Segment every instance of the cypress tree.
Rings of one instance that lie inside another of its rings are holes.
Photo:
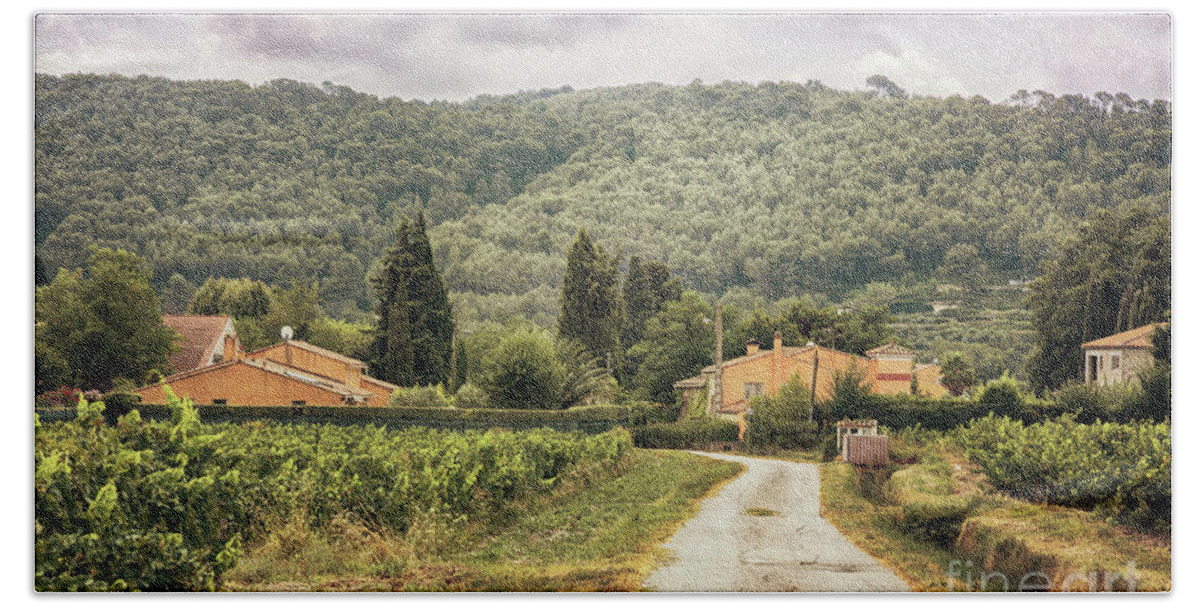
[[[610,354],[615,362],[620,356],[621,305],[617,282],[618,273],[616,260],[608,256],[600,245],[592,241],[585,230],[581,228],[567,255],[567,266],[563,281],[558,329],[559,338],[574,340],[582,344],[593,357],[599,358],[602,363],[607,361]]]
[[[396,232],[396,237],[385,253],[379,273],[372,281],[378,300],[376,311],[378,322],[371,350],[373,362],[372,373],[387,381],[404,386],[447,383],[454,327],[451,308],[446,287],[434,264],[423,217],[418,217],[415,223],[403,218]]]
[[[625,281],[622,300],[625,307],[625,323],[622,335],[622,344],[628,347],[642,340],[646,321],[661,311],[667,302],[680,299],[682,291],[681,282],[676,278],[671,276],[669,269],[665,264],[655,261],[643,262],[639,256],[632,256],[629,263],[629,269]]]

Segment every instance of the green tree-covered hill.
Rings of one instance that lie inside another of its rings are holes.
[[[210,275],[253,278],[275,283],[319,280],[326,307],[336,315],[368,309],[365,278],[385,247],[398,214],[422,209],[430,220],[432,248],[464,322],[520,316],[546,324],[554,319],[566,250],[581,226],[610,251],[666,262],[688,288],[711,293],[742,286],[770,299],[815,292],[836,298],[872,282],[907,282],[941,276],[946,250],[959,242],[975,247],[992,277],[1032,277],[1057,243],[1102,209],[1139,204],[1170,214],[1171,105],[1102,92],[1088,97],[1019,92],[1003,104],[962,97],[937,98],[833,90],[815,82],[670,86],[649,84],[581,91],[568,88],[449,104],[381,99],[329,84],[317,87],[282,80],[255,87],[243,83],[79,75],[36,78],[36,245],[41,268],[80,266],[90,243],[133,250],[147,258],[159,286],[176,274],[197,285]]]

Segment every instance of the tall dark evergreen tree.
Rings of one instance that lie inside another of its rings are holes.
[[[434,263],[423,216],[414,222],[404,218],[397,230],[395,239],[386,252],[381,269],[373,284],[378,300],[376,307],[378,323],[372,347],[373,372],[382,379],[401,385],[441,384],[448,381],[454,327],[451,307],[446,286]]]
[[[1039,388],[1056,388],[1069,380],[1081,379],[1083,358],[1078,346],[1084,342],[1164,319],[1171,306],[1171,218],[1148,205],[1136,205],[1124,209],[1099,212],[1091,222],[1084,224],[1079,234],[1064,244],[1054,261],[1044,265],[1044,274],[1033,282],[1028,300],[1035,332],[1035,349],[1027,364],[1030,380]]]
[[[630,346],[642,340],[647,320],[662,310],[666,303],[680,298],[682,291],[680,279],[671,276],[669,268],[660,261],[644,261],[638,256],[631,256],[623,290],[623,302],[625,309],[622,345]]]
[[[567,255],[567,266],[563,281],[558,329],[560,338],[577,341],[585,347],[592,356],[605,363],[612,357],[614,361],[620,357],[621,305],[617,282],[617,261],[607,255],[598,243],[594,243],[585,230],[581,228]]]

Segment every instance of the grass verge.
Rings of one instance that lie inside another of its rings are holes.
[[[1031,504],[989,492],[980,476],[972,474],[963,462],[947,462],[953,455],[929,455],[922,463],[898,470],[887,483],[883,500],[868,500],[856,487],[853,469],[843,462],[821,465],[821,513],[858,546],[891,567],[917,591],[1017,590],[1024,580],[1028,589],[1062,590],[1127,590],[1129,577],[1135,577],[1137,591],[1168,591],[1171,587],[1171,550],[1169,537],[1148,535],[1110,524],[1094,514],[1077,509]]]
[[[380,538],[361,527],[307,534],[299,530],[290,531],[288,542],[252,549],[235,570],[226,574],[227,590],[270,591],[636,591],[662,556],[660,547],[680,525],[696,513],[701,499],[743,470],[741,465],[678,452],[638,449],[626,473],[585,484],[567,484],[552,496],[514,505],[489,524],[443,520],[433,515],[402,538]],[[331,551],[341,556],[336,560],[316,557]]]

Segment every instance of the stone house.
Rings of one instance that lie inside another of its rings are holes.
[[[1084,364],[1085,382],[1090,385],[1106,386],[1111,384],[1138,381],[1138,373],[1154,364],[1152,336],[1157,327],[1165,327],[1165,323],[1156,323],[1142,326],[1082,344],[1081,348],[1084,352]]]

